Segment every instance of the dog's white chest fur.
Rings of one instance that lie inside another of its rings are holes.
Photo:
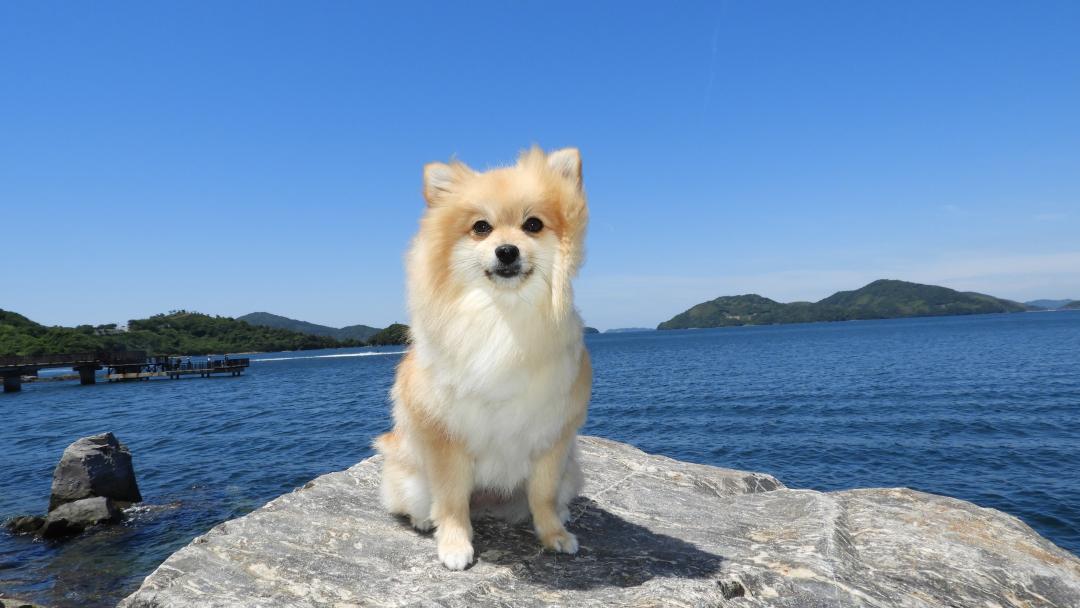
[[[475,487],[512,491],[528,478],[532,460],[536,454],[551,447],[564,431],[572,405],[570,398],[571,387],[579,371],[583,349],[580,322],[576,317],[565,328],[553,332],[551,323],[532,314],[514,314],[514,309],[502,309],[485,293],[475,293],[463,301],[461,315],[440,338],[448,341],[446,349],[419,341],[418,355],[432,375],[434,387],[440,398],[439,418],[449,431],[464,441],[474,458]]]

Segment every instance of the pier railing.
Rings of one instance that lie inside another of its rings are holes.
[[[231,371],[240,368],[246,368],[250,366],[250,359],[246,358],[232,358],[228,359],[223,359],[204,361],[196,361],[172,359],[165,364],[162,369],[165,371]]]
[[[71,365],[98,363],[104,365],[133,365],[144,364],[147,359],[146,351],[88,351],[75,353],[28,355],[0,356],[0,367],[65,367]]]
[[[88,352],[0,357],[0,376],[3,380],[3,392],[20,392],[24,376],[30,381],[35,381],[41,369],[49,368],[70,367],[77,371],[80,383],[85,385],[96,384],[96,372],[103,368],[107,370],[104,377],[110,381],[117,380],[123,381],[163,377],[178,378],[191,375],[209,377],[213,374],[227,374],[238,377],[250,364],[250,359],[225,357],[220,359],[209,358],[193,362],[190,357],[148,356],[144,351],[86,351]]]

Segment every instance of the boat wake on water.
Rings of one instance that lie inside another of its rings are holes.
[[[321,355],[265,358],[259,359],[252,358],[251,362],[267,362],[306,359],[339,358],[358,357],[377,356],[400,355],[407,351],[389,351],[387,352],[373,352],[351,353],[339,354]]]

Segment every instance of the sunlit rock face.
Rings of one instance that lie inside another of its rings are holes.
[[[11,518],[4,522],[4,527],[12,533],[32,535],[54,540],[75,536],[98,525],[120,522],[124,517],[122,509],[142,500],[135,477],[131,453],[111,432],[80,438],[66,448],[54,470],[47,516],[24,515]]]
[[[124,503],[136,503],[142,500],[136,481],[130,450],[110,432],[82,438],[67,447],[54,471],[49,508],[50,512],[63,504],[93,497],[103,497]]]
[[[647,454],[623,444],[586,436],[579,441],[588,487],[574,504],[568,528],[578,536],[582,549],[574,557],[542,551],[529,526],[486,520],[476,522],[476,563],[464,573],[445,570],[436,559],[434,540],[384,512],[378,501],[379,461],[370,458],[345,471],[326,475],[240,519],[221,524],[166,560],[121,607],[286,606],[776,606],[780,607],[841,606],[1077,606],[1080,601],[1080,560],[1044,539],[1014,517],[954,499],[902,489],[869,489],[827,493],[788,489],[768,475],[690,464]]]

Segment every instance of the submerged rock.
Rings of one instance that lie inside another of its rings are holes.
[[[44,608],[41,606],[28,602],[13,598],[8,598],[0,596],[0,608]]]
[[[582,550],[574,557],[542,551],[530,528],[486,520],[476,523],[476,565],[464,572],[448,572],[436,560],[434,540],[385,513],[378,501],[379,457],[366,460],[345,471],[326,475],[244,517],[221,524],[170,557],[120,604],[123,608],[286,605],[295,606],[755,606],[800,607],[1077,606],[1080,596],[1080,560],[1044,539],[1014,517],[955,499],[903,489],[875,489],[825,493],[787,489],[771,476],[690,464],[647,454],[623,444],[587,436],[579,441],[587,485],[584,496],[573,503],[569,529],[578,535]]]
[[[45,519],[44,523],[40,530],[40,535],[45,538],[60,538],[77,534],[94,525],[116,522],[122,518],[122,513],[111,499],[103,497],[92,497],[64,504],[51,511]]]
[[[79,439],[67,447],[54,471],[49,508],[50,512],[63,504],[91,497],[105,497],[125,503],[134,503],[142,500],[136,481],[130,451],[110,432]]]
[[[44,524],[46,517],[27,515],[14,517],[4,522],[4,526],[10,531],[15,534],[35,534],[39,532]]]

